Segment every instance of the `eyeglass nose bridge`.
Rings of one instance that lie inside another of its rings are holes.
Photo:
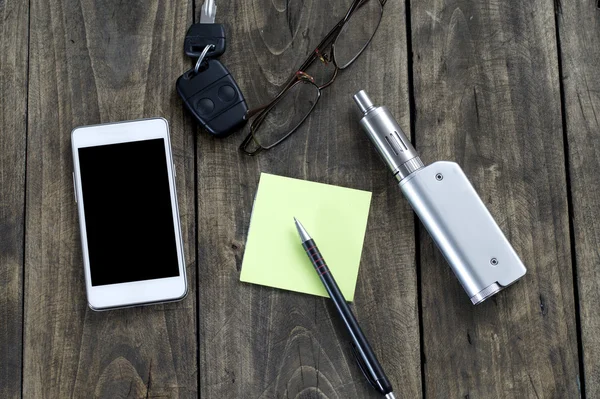
[[[314,84],[315,82],[315,80],[312,76],[305,72],[301,70],[298,70],[296,73],[296,78],[299,80],[307,80]]]

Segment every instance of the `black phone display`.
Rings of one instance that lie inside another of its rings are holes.
[[[165,140],[161,138],[139,141],[78,148],[89,259],[92,286],[114,284],[179,276],[177,249],[168,174]]]

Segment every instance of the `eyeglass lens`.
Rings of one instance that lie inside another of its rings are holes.
[[[255,120],[252,127],[257,144],[264,148],[270,147],[276,144],[283,139],[288,134],[299,126],[315,106],[319,96],[319,90],[317,86],[307,81],[298,81],[275,103],[271,109],[262,116],[262,119]]]
[[[378,0],[372,0],[361,3],[344,26],[341,31],[334,44],[334,55],[337,66],[342,69],[347,67],[359,56],[369,43],[374,35],[381,19],[382,7]]]
[[[305,72],[314,78],[314,84],[306,81],[300,81],[285,92],[271,108],[260,115],[251,125],[251,133],[254,137],[254,144],[264,148],[268,148],[276,145],[298,128],[314,108],[319,97],[319,87],[331,81],[336,69],[333,60],[327,62],[317,59]],[[376,31],[382,16],[382,7],[379,0],[368,0],[361,3],[344,25],[333,45],[335,64],[342,69],[347,67],[356,60],[369,43]],[[323,57],[331,56],[331,47],[323,50]]]

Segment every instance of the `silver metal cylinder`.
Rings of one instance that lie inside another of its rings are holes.
[[[361,112],[364,114],[374,108],[374,105],[364,90],[361,90],[353,96],[353,97]]]
[[[363,89],[353,96],[355,102],[363,114],[360,123],[370,139],[376,147],[381,157],[388,166],[396,178],[400,181],[415,171],[424,166],[418,154],[394,118],[386,107],[374,105]]]

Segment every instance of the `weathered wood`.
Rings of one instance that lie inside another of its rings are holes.
[[[9,0],[0,2],[0,360],[0,398],[21,398],[23,297],[22,293],[23,275],[23,251],[25,196],[26,109],[27,105],[27,73],[28,7],[27,1]]]
[[[569,152],[569,173],[572,201],[576,264],[579,293],[579,300],[585,383],[585,393],[588,398],[600,397],[600,338],[598,334],[600,327],[600,261],[598,249],[600,245],[600,198],[597,191],[600,186],[600,175],[597,170],[600,163],[599,119],[596,114],[600,112],[600,83],[597,76],[600,63],[600,49],[598,42],[600,31],[600,5],[595,1],[562,2],[557,15],[562,63],[562,78],[564,93],[565,118]]]
[[[397,397],[415,398],[421,395],[420,362],[413,217],[394,182],[364,134],[360,131],[351,96],[360,89],[366,89],[375,101],[388,105],[409,133],[409,121],[404,2],[392,1],[387,3],[383,20],[375,39],[359,60],[340,75],[335,83],[324,91],[316,110],[294,136],[279,147],[251,159],[237,150],[244,135],[236,134],[224,140],[214,140],[201,131],[198,137],[198,194],[199,260],[198,289],[200,309],[201,396],[205,398],[221,397],[236,398],[352,398],[379,397],[362,376],[351,354],[347,337],[329,300],[239,282],[239,275],[254,196],[261,171],[372,191],[373,197],[354,306],[358,317],[397,392]],[[217,20],[228,25],[228,50],[221,59],[237,79],[251,108],[270,100],[349,6],[350,1],[314,2],[220,2]]]
[[[413,215],[357,124],[350,95],[364,87],[375,101],[388,106],[409,132],[404,1],[389,1],[381,28],[370,48],[323,96],[314,114],[288,142],[253,159],[238,153],[241,133],[220,141],[195,132],[174,90],[174,81],[191,63],[181,52],[182,37],[192,19],[190,2],[111,2],[99,5],[91,1],[31,2],[31,31],[28,36],[28,2],[0,0],[0,231],[0,398],[37,397],[221,397],[377,397],[357,369],[329,300],[238,282],[253,199],[261,171],[374,191],[354,308],[400,397],[422,397]],[[553,2],[540,0],[523,2],[411,1],[417,146],[426,162],[443,159],[459,161],[529,269],[524,279],[486,303],[473,307],[423,228],[420,235],[426,397],[578,397],[579,375],[561,112]],[[164,115],[171,124],[191,295],[179,304],[96,313],[87,309],[71,176],[70,131],[76,125]],[[596,112],[600,91],[595,74],[600,57],[596,42],[600,26],[596,1],[557,4],[562,61],[575,246],[587,398],[600,397],[600,358],[597,247],[600,242],[596,190],[600,181],[594,169],[599,162]],[[228,25],[228,49],[222,60],[239,81],[251,107],[269,100],[349,5],[347,0],[277,3],[262,1],[220,2],[217,20]],[[25,342],[21,342],[23,280],[25,284]],[[24,212],[26,140],[27,144],[27,206]],[[27,81],[29,36],[31,41],[30,85]],[[195,218],[195,195],[200,213]],[[23,241],[26,215],[25,260]],[[196,221],[199,233],[196,255]]]
[[[29,398],[92,397],[195,397],[197,392],[197,360],[195,272],[194,137],[190,122],[182,110],[174,86],[177,76],[189,67],[190,62],[181,52],[186,27],[192,22],[191,2],[103,2],[66,0],[32,2],[31,25],[28,141],[25,279],[25,321],[24,396]],[[163,115],[170,122],[186,256],[190,294],[184,301],[172,304],[94,313],[87,307],[76,208],[73,197],[70,133],[74,126]]]
[[[412,2],[412,33],[416,111],[416,140],[424,161],[453,160],[460,163],[528,269],[526,276],[510,288],[477,307],[473,307],[441,255],[421,228],[422,299],[426,397],[431,398],[473,398],[578,397],[578,360],[569,231],[557,54],[553,2],[541,0],[523,2],[505,1],[498,2],[425,0]]]

